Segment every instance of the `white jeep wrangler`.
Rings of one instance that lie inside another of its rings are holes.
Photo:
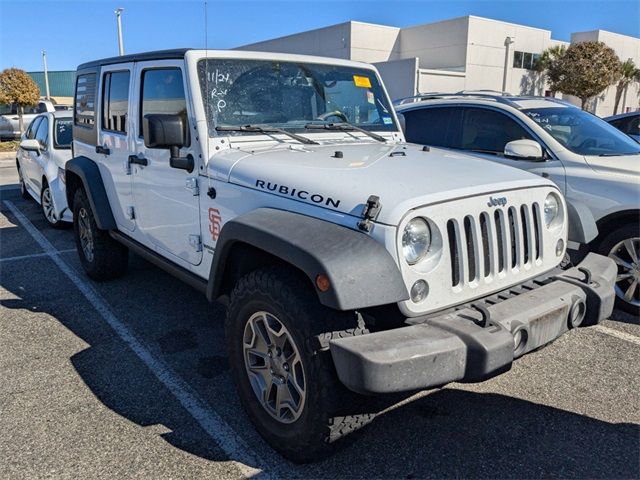
[[[66,166],[67,195],[74,212],[74,229],[80,260],[91,279],[102,280],[124,274],[130,249],[216,300],[227,302],[226,336],[231,370],[243,405],[260,434],[281,454],[299,463],[327,456],[337,439],[370,420],[361,395],[400,392],[436,387],[455,381],[476,382],[509,370],[513,360],[556,339],[570,328],[597,323],[612,313],[616,265],[608,258],[590,253],[578,267],[561,270],[568,232],[566,204],[554,183],[529,173],[455,153],[405,143],[389,98],[375,69],[369,65],[333,59],[255,52],[179,50],[124,56],[82,64],[77,71],[72,158]]]

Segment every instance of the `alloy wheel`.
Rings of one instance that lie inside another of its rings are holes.
[[[303,411],[306,397],[306,382],[300,354],[291,334],[283,324],[273,315],[267,312],[259,311],[251,316],[245,326],[243,338],[243,352],[245,367],[252,389],[263,408],[275,419],[283,423],[291,423],[297,420]]]
[[[81,247],[86,260],[89,262],[93,262],[94,254],[93,235],[90,226],[90,219],[87,211],[84,207],[79,209],[78,222],[78,231]]]
[[[633,237],[624,240],[616,244],[611,250],[608,256],[618,265],[618,273],[616,278],[615,291],[618,298],[636,307],[640,306],[640,237]]]
[[[43,189],[41,200],[42,200],[42,206],[46,219],[52,224],[56,224],[58,221],[55,211],[52,199],[51,192],[49,187],[45,187],[44,191]]]

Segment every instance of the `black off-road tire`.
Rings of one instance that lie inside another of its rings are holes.
[[[28,200],[33,199],[28,191],[22,175],[22,173],[19,162],[16,158],[17,169],[18,171],[20,189],[22,198],[26,200]]]
[[[98,229],[90,204],[83,189],[79,188],[75,193],[73,202],[74,214],[73,226],[76,245],[81,264],[89,277],[97,281],[109,280],[122,276],[126,271],[128,263],[128,249],[110,237],[108,231]],[[81,238],[81,222],[86,221],[86,227],[92,239],[92,258],[85,252]]]
[[[296,463],[306,463],[321,459],[333,453],[336,448],[345,445],[344,437],[372,421],[376,414],[369,412],[367,398],[349,391],[338,379],[329,350],[318,348],[317,336],[326,340],[334,336],[359,335],[368,333],[355,313],[337,312],[321,306],[306,277],[291,269],[279,267],[270,267],[249,273],[238,281],[231,295],[225,326],[226,340],[232,374],[243,406],[261,436],[277,451],[286,458]],[[258,311],[265,311],[275,316],[287,329],[294,339],[300,354],[305,376],[306,398],[302,412],[293,423],[284,423],[271,416],[261,404],[251,386],[245,367],[243,348],[243,338],[245,325],[251,316]]]
[[[596,251],[602,255],[609,256],[613,248],[621,242],[627,239],[636,238],[640,237],[640,225],[636,224],[629,224],[618,228],[605,235],[596,247]],[[640,316],[640,306],[628,302],[616,295],[615,307],[636,316]]]
[[[69,227],[69,223],[59,219],[55,221],[50,220],[45,211],[45,196],[46,190],[49,190],[49,195],[51,195],[50,190],[49,184],[44,181],[42,186],[42,190],[40,196],[41,205],[41,209],[43,216],[47,222],[49,226],[55,229],[64,229]]]

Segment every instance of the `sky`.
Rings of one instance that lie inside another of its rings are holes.
[[[352,20],[403,27],[469,15],[475,15],[550,30],[554,39],[569,41],[572,32],[600,29],[640,37],[640,0],[590,0],[477,0],[473,1],[461,0],[392,0],[380,1],[358,0],[264,0],[254,1],[232,0],[207,0],[208,22],[206,40],[208,47],[224,49]],[[170,48],[205,47],[205,0],[165,1],[139,0],[52,0],[48,1],[0,0],[0,70],[13,66],[29,71],[42,70],[42,49],[46,50],[49,70],[74,70],[79,63],[118,54],[115,8],[125,8],[122,18],[125,53],[130,53]]]

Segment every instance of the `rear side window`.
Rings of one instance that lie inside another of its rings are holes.
[[[165,68],[161,69],[151,69],[143,71],[142,76],[142,85],[139,130],[139,135],[142,136],[142,122],[145,115],[152,114],[177,114],[182,116],[186,126],[187,113],[186,110],[186,102],[183,84],[182,73],[179,68]]]
[[[78,75],[76,83],[74,124],[78,126],[82,126],[92,128],[95,123],[95,111],[96,89],[96,73]]]
[[[519,125],[516,121],[504,114],[493,110],[477,108],[465,108],[463,113],[462,128],[459,148],[485,153],[496,154],[503,154],[505,145],[513,140],[526,139],[533,139],[523,127]]]
[[[426,108],[402,112],[406,121],[406,129],[405,136],[407,141],[420,144],[441,147],[452,147],[451,130],[455,120],[456,108]]]
[[[127,129],[128,106],[128,102],[130,75],[129,71],[122,71],[118,72],[109,72],[104,75],[102,106],[102,129],[115,132],[126,133]]]
[[[625,133],[629,135],[636,135],[640,134],[639,127],[640,119],[640,115],[635,116],[624,117],[616,120],[611,121],[610,124]]]

